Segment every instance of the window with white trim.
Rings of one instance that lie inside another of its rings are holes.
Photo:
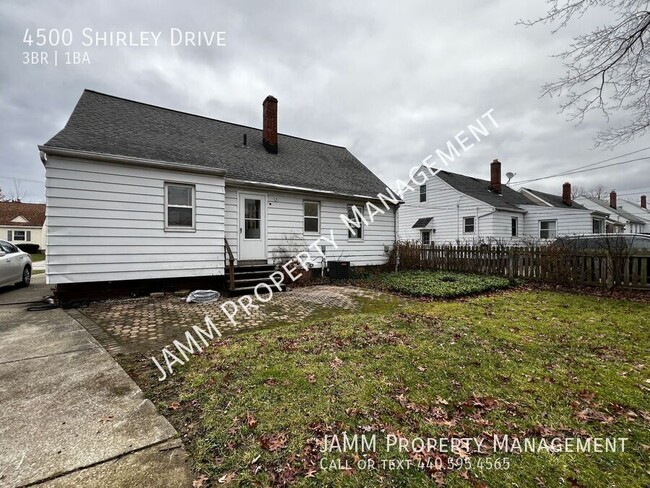
[[[427,198],[426,191],[426,184],[422,184],[424,185],[420,185],[419,189],[420,193],[420,202],[426,202]]]
[[[464,233],[474,233],[475,229],[475,217],[464,217]]]
[[[593,219],[592,222],[592,230],[594,234],[599,234],[604,232],[603,228],[604,226],[604,220],[600,219]]]
[[[174,183],[166,183],[165,187],[166,195],[165,201],[166,207],[165,211],[166,227],[172,229],[193,229],[195,222],[194,186]]]
[[[10,237],[10,240],[16,241],[25,242],[31,241],[31,231],[19,230],[13,230],[13,236],[12,240]]]
[[[320,203],[315,201],[309,201],[305,200],[303,203],[303,229],[304,233],[320,233]]]
[[[348,205],[347,208],[348,219],[352,221],[348,230],[348,239],[363,239],[363,221],[361,217],[363,214],[363,207],[360,209],[354,205]],[[359,224],[357,227],[355,224],[357,221]],[[353,210],[357,208],[357,213]],[[360,214],[361,216],[357,215]]]
[[[539,235],[540,239],[552,239],[556,237],[557,233],[556,229],[557,227],[557,222],[554,220],[540,220]]]
[[[511,220],[511,236],[513,237],[517,237],[518,235],[518,218],[516,217],[512,217]]]
[[[422,231],[421,232],[421,241],[423,245],[427,245],[427,246],[431,244],[431,231],[429,230],[424,230]]]

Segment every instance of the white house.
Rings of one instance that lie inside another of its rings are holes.
[[[576,201],[590,209],[609,212],[610,225],[608,227],[608,232],[641,233],[650,232],[650,222],[635,214],[629,211],[628,206],[624,209],[622,205],[618,205],[616,191],[610,192],[609,203],[599,199],[583,196],[576,197]]]
[[[395,209],[375,217],[372,225],[351,233],[340,217],[349,215],[352,205],[361,208],[368,201],[375,201],[386,186],[345,148],[277,133],[277,99],[268,96],[263,102],[263,130],[172,110],[85,90],[63,130],[39,148],[45,166],[48,231],[47,283],[60,284],[165,278],[218,276],[225,275],[228,243],[238,266],[249,264],[273,264],[291,254],[303,251],[320,236],[334,236],[335,245],[322,241],[319,245],[329,259],[349,260],[353,266],[383,265],[395,235]]]
[[[0,239],[6,240],[16,245],[25,244],[34,244],[39,246],[39,250],[46,250],[45,233],[45,218],[46,208],[45,204],[31,203],[25,203],[18,201],[10,201],[8,202],[0,202]]]
[[[571,200],[571,187],[567,182],[563,187],[563,196],[556,196],[527,189],[518,192],[501,183],[501,163],[495,159],[490,166],[490,181],[441,170],[433,176],[423,167],[415,175],[412,181],[421,182],[420,173],[426,172],[429,176],[426,182],[419,186],[419,191],[403,195],[404,202],[398,210],[398,238],[402,240],[418,240],[424,244],[435,243],[457,243],[495,241],[512,244],[524,241],[552,239],[560,235],[585,234],[594,232],[596,221],[603,222],[607,213],[591,211]]]
[[[638,204],[627,199],[620,199],[621,204],[620,207],[622,209],[633,215],[639,219],[644,222],[643,233],[650,233],[650,213],[647,209],[647,200],[646,195],[642,195]]]

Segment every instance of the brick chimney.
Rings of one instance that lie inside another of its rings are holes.
[[[645,209],[647,209],[646,196],[647,195],[642,195],[641,198],[640,206]]]
[[[572,205],[571,190],[571,185],[569,182],[565,182],[562,187],[562,201],[564,205],[570,206]]]
[[[617,195],[615,190],[612,190],[610,193],[610,207],[614,209],[617,209]]]
[[[496,193],[501,193],[501,164],[498,159],[494,159],[490,166],[491,173],[490,184],[490,190]]]
[[[278,100],[270,95],[266,97],[263,103],[263,144],[268,153],[277,154],[278,149],[277,113]]]

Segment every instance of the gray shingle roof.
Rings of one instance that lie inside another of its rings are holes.
[[[45,147],[84,151],[222,169],[226,170],[226,178],[306,188],[348,195],[361,195],[375,197],[380,191],[385,193],[386,185],[345,148],[282,134],[278,136],[278,155],[270,154],[262,147],[262,130],[120,98],[85,89],[64,129],[46,143]],[[242,146],[243,134],[247,134],[247,146]]]
[[[527,188],[523,188],[527,191],[550,204],[554,207],[563,208],[570,208],[575,209],[586,210],[586,208],[577,202],[573,201],[571,206],[566,205],[564,204],[561,196],[551,194],[534,190]]]
[[[608,202],[596,198],[588,197],[584,197],[587,199],[599,205],[605,209],[610,213],[615,213],[624,218],[630,222],[635,223],[645,224],[646,222],[638,217],[624,210],[619,208],[615,209],[609,206]]]
[[[498,194],[490,190],[490,183],[489,181],[441,170],[437,174],[441,179],[457,190],[463,193],[499,209],[512,210],[523,210],[517,205],[532,205],[531,201],[520,193],[502,184],[502,193]]]

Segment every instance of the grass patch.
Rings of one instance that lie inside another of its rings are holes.
[[[650,437],[649,377],[650,305],[552,292],[511,292],[498,295],[469,298],[458,302],[418,302],[405,300],[398,309],[340,315],[305,324],[265,330],[223,338],[191,361],[165,382],[157,383],[154,369],[147,360],[151,381],[143,386],[181,434],[197,471],[213,484],[325,486],[485,486],[647,486]],[[489,437],[494,434],[522,437],[627,437],[625,453],[483,454],[473,451],[463,452],[461,457],[474,463],[472,469],[447,469],[446,455],[422,456],[412,452],[385,452],[386,433],[407,437]],[[377,452],[320,453],[324,436],[344,433],[377,435]],[[382,458],[416,462],[410,469],[381,468]],[[360,470],[356,464],[360,458],[372,458],[380,467],[376,470]],[[504,456],[509,459],[509,469],[487,469]],[[440,456],[444,468],[432,469],[425,462]],[[350,470],[326,469],[333,462],[348,463]]]
[[[388,289],[413,296],[437,298],[451,298],[475,294],[509,287],[512,283],[506,278],[502,277],[435,271],[405,271],[383,275],[382,282]]]

